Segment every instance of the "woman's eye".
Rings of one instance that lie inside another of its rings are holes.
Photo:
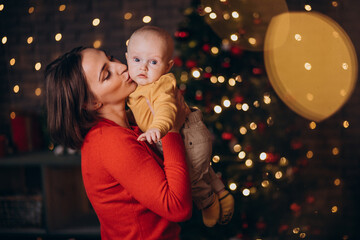
[[[135,63],[136,62],[140,62],[140,59],[138,58],[134,58]]]
[[[152,60],[150,63],[153,65],[156,65],[157,63],[157,61],[156,60]]]
[[[108,69],[107,74],[104,79],[104,80],[108,80],[110,78],[111,74],[111,73]]]

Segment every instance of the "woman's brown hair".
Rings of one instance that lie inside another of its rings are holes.
[[[88,87],[81,63],[81,51],[87,48],[82,47],[78,47],[61,56],[48,65],[45,70],[46,90],[47,123],[49,132],[52,139],[58,144],[75,149],[80,149],[84,140],[85,136],[89,130],[96,122],[98,118],[95,111],[84,107],[87,103],[91,103],[93,99],[93,95]]]

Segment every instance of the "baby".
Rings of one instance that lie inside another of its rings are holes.
[[[187,160],[188,162],[192,188],[192,196],[195,204],[201,210],[204,224],[209,227],[213,227],[217,222],[221,224],[226,224],[231,220],[234,209],[234,198],[225,188],[223,183],[218,177],[210,166],[210,161],[212,149],[211,135],[202,120],[202,114],[200,110],[189,108],[184,102],[185,113],[181,112],[177,113],[177,104],[175,94],[177,90],[176,85],[176,79],[172,73],[168,73],[173,65],[172,57],[174,49],[174,45],[172,37],[164,30],[160,28],[151,26],[145,26],[135,31],[129,39],[126,56],[130,76],[138,85],[137,89],[129,96],[128,105],[132,111],[136,121],[139,127],[144,133],[138,137],[139,142],[147,140],[150,143],[156,143],[171,130],[176,118],[176,114],[186,114],[186,119],[181,131],[181,134],[184,140]]]

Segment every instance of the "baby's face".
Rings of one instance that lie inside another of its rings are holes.
[[[165,74],[169,69],[169,62],[166,45],[163,39],[153,34],[147,33],[142,33],[132,37],[128,47],[128,51],[126,55],[130,77],[139,85],[146,85],[154,82],[159,79],[161,75]]]

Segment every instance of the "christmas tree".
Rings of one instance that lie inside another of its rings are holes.
[[[179,82],[179,87],[189,105],[198,107],[204,113],[204,120],[214,137],[212,165],[215,171],[219,172],[226,185],[236,197],[235,212],[230,225],[207,228],[203,226],[198,211],[194,211],[192,220],[183,224],[183,239],[285,239],[294,232],[303,238],[307,227],[303,224],[299,226],[301,205],[312,201],[311,197],[306,198],[303,190],[303,183],[296,177],[307,163],[306,153],[300,138],[304,121],[288,109],[278,98],[269,83],[264,66],[263,52],[256,49],[251,50],[244,43],[255,45],[256,39],[251,40],[246,37],[247,30],[243,28],[238,29],[236,38],[219,36],[208,23],[217,16],[211,16],[212,8],[193,0],[192,6],[185,10],[186,19],[180,25],[175,35],[176,41],[176,54],[173,71]],[[261,25],[262,17],[254,13],[248,23]],[[233,11],[228,17],[235,18],[237,12]],[[219,1],[227,7],[227,1]],[[226,19],[225,10],[222,16]]]

